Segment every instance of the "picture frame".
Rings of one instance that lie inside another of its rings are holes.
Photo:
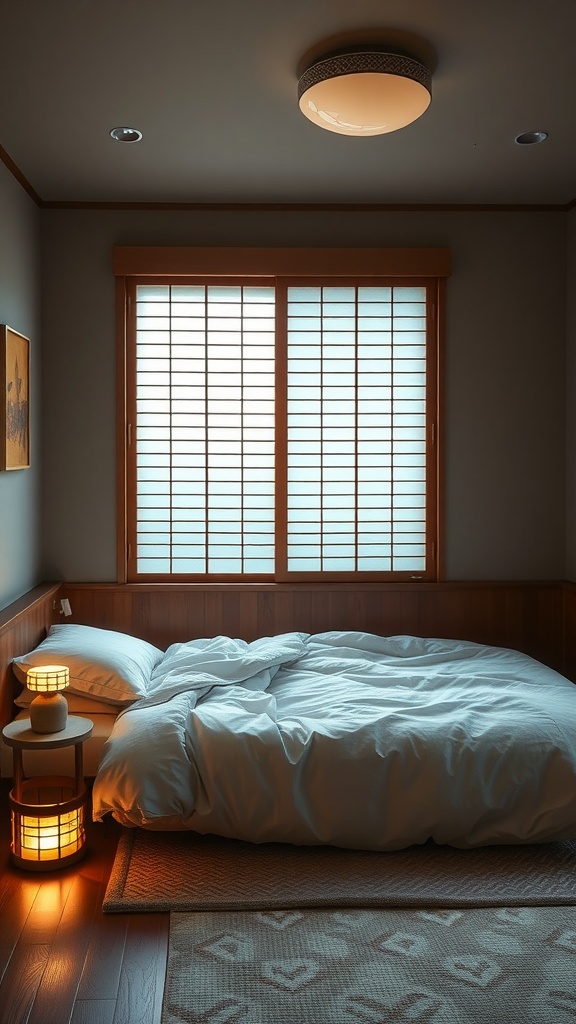
[[[7,325],[0,325],[0,470],[16,470],[30,468],[30,368],[29,339]]]

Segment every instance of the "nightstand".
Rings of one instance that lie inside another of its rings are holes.
[[[79,860],[86,852],[85,824],[87,805],[87,792],[83,777],[83,742],[89,738],[93,729],[92,720],[68,715],[66,728],[56,733],[36,733],[31,728],[29,718],[11,722],[2,729],[3,740],[13,749],[14,786],[9,796],[12,822],[11,858],[17,866],[31,870],[50,870],[67,866]],[[60,776],[36,776],[28,779],[24,777],[22,754],[24,750],[52,750],[73,745],[75,749],[75,778]]]

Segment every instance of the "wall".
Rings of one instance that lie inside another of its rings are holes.
[[[567,217],[567,338],[566,381],[566,496],[566,579],[576,582],[576,400],[576,214],[575,207]]]
[[[445,392],[445,465],[446,578],[453,580],[552,579],[564,577],[565,503],[565,432],[564,389],[566,318],[565,214],[537,212],[391,213],[44,210],[42,214],[42,274],[45,405],[44,436],[43,578],[71,581],[113,581],[115,577],[115,392],[114,283],[111,271],[112,245],[188,245],[451,246],[454,271],[448,285],[448,325]]]
[[[0,323],[7,324],[30,339],[31,378],[30,383],[31,468],[0,473],[0,610],[36,585],[40,576],[39,534],[41,450],[40,412],[41,406],[40,343],[39,214],[38,207],[0,161]]]

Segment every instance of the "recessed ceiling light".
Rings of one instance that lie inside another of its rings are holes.
[[[116,127],[110,131],[110,136],[115,140],[121,142],[130,143],[140,141],[142,138],[142,134],[139,130],[128,127]]]
[[[540,143],[544,141],[548,138],[548,132],[539,130],[537,131],[530,131],[519,134],[515,139],[515,142],[520,145],[532,145]]]

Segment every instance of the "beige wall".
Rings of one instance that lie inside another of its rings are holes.
[[[445,445],[446,574],[449,579],[562,579],[565,569],[565,460],[566,214],[556,213],[331,213],[187,212],[46,210],[42,212],[42,281],[44,369],[44,470],[43,523],[44,577],[80,581],[115,580],[115,384],[114,283],[111,271],[112,245],[204,245],[450,246],[454,270],[448,286],[448,329],[446,358]]]
[[[41,442],[40,419],[40,326],[39,309],[40,291],[39,268],[39,210],[0,161],[0,323],[6,324],[30,338],[31,368],[31,469],[0,473],[0,610],[37,584],[40,572],[40,544],[39,535]]]

